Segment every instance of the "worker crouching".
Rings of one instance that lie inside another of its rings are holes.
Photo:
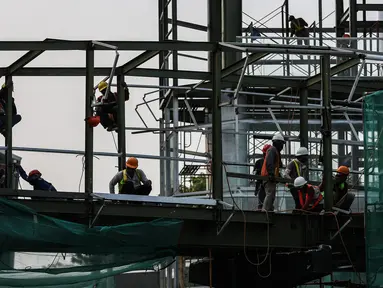
[[[49,191],[57,191],[53,185],[49,182],[42,178],[42,175],[40,171],[35,169],[35,170],[30,171],[28,175],[27,175],[25,171],[20,164],[15,164],[15,167],[17,170],[22,179],[29,183],[33,188],[34,190]]]
[[[130,157],[126,163],[126,169],[117,173],[111,180],[109,184],[109,189],[111,194],[115,194],[114,188],[116,184],[118,184],[119,190],[119,194],[147,195],[149,195],[152,189],[152,184],[151,180],[148,180],[145,174],[141,169],[137,169],[138,167],[138,160],[134,157]]]
[[[294,187],[296,191],[299,201],[296,209],[308,211],[319,212],[323,209],[323,196],[318,187],[308,184],[307,180],[301,176],[294,179]]]

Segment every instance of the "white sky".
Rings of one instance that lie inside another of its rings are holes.
[[[90,0],[68,0],[64,1],[34,0],[13,0],[1,1],[3,13],[0,22],[3,28],[0,40],[42,40],[46,38],[57,38],[73,40],[158,40],[157,16],[157,0],[116,0],[112,1]],[[23,117],[22,121],[14,127],[14,146],[54,148],[84,150],[84,113],[85,85],[83,77],[15,77],[15,100],[19,112]],[[40,169],[44,178],[51,182],[61,191],[77,192],[82,168],[81,158],[74,155],[68,155],[14,152],[23,158],[22,163],[27,172],[33,169]],[[85,66],[85,52],[46,52],[28,66]],[[116,172],[117,158],[100,157],[94,160],[94,191],[107,192],[109,182]],[[133,153],[159,155],[159,136],[150,133],[133,135],[127,130],[127,152]],[[207,5],[205,0],[183,1],[178,2],[178,20],[207,25],[206,11]],[[290,14],[304,18],[310,24],[314,21],[318,21],[317,0],[290,0]],[[284,0],[261,1],[243,0],[243,11],[258,20],[282,4]],[[126,126],[144,127],[134,111],[135,106],[142,101],[143,94],[154,89],[132,89],[130,101],[126,105]],[[140,166],[153,182],[153,195],[159,194],[159,160],[139,159]],[[105,151],[116,152],[111,135],[100,126],[95,129],[94,146],[96,151]],[[179,27],[179,40],[207,41],[207,37],[205,33]],[[201,61],[180,58],[180,69],[205,71],[207,64]],[[95,64],[99,67],[111,67],[115,54],[107,52],[96,52]],[[7,66],[25,52],[0,52],[0,66]],[[158,79],[148,78],[125,77],[128,84],[139,84],[158,85]],[[158,126],[146,108],[141,107],[140,111],[150,127]],[[119,65],[128,61],[141,52],[121,52]],[[334,0],[324,0],[323,15],[327,15],[335,9]],[[279,27],[282,19],[278,16],[267,24],[271,27]],[[159,61],[155,58],[142,66],[156,68]],[[334,16],[324,22],[324,26],[332,27],[334,23]],[[189,150],[195,149],[199,137],[194,137],[192,145]],[[21,182],[24,189],[31,189],[27,183]],[[158,110],[157,103],[152,103],[152,109]],[[245,15],[243,19],[247,23],[251,22]],[[152,94],[148,99],[156,98],[156,94]],[[23,256],[23,262],[30,262]],[[101,79],[96,77],[95,82]],[[379,1],[368,1],[372,3]]]

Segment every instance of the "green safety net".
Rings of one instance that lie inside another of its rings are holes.
[[[365,230],[366,236],[366,267],[368,287],[381,287],[383,284],[383,91],[380,91],[365,97],[364,104],[364,154],[365,194]]]
[[[1,253],[0,264],[0,287],[58,287],[63,288],[98,287],[114,287],[113,276],[130,271],[162,269],[170,264],[176,255],[176,249],[183,221],[158,219],[150,222],[131,223],[117,226],[98,226],[90,228],[84,225],[65,221],[41,215],[29,208],[14,201],[0,198],[0,249]],[[39,251],[39,253],[29,252],[25,251]],[[15,251],[22,251],[18,253],[11,253]],[[47,253],[52,251],[61,253]]]

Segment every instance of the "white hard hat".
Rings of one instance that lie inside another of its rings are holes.
[[[284,138],[280,133],[276,133],[272,138],[272,141],[279,141],[277,140],[285,142]]]
[[[303,156],[308,155],[308,149],[305,147],[301,147],[297,150],[296,155],[297,156]]]
[[[294,180],[294,187],[296,187],[296,188],[304,186],[306,183],[307,185],[307,182],[304,177],[300,177],[302,176],[298,177]]]

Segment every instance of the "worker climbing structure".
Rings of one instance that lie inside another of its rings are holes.
[[[0,225],[4,270],[13,270],[0,279],[0,284],[23,287],[32,281],[42,287],[72,287],[71,283],[98,285],[124,272],[151,269],[160,272],[160,287],[185,287],[187,282],[214,287],[245,287],[250,280],[257,287],[299,287],[308,283],[314,287],[339,284],[343,287],[377,287],[383,282],[381,273],[381,187],[383,183],[380,150],[382,69],[381,40],[379,30],[383,22],[366,16],[368,11],[383,11],[383,5],[350,0],[348,9],[343,0],[335,0],[333,13],[323,15],[323,0],[318,0],[318,16],[310,20],[304,15],[294,15],[288,0],[280,1],[278,7],[259,20],[243,10],[242,1],[208,0],[207,27],[178,19],[178,0],[158,0],[158,39],[154,41],[114,41],[90,40],[0,41],[0,51],[30,51],[11,65],[0,70],[5,81],[0,97],[3,113],[0,117],[4,130],[4,184],[0,190],[2,214],[17,217],[6,217]],[[19,121],[11,86],[16,77],[61,76],[85,77],[85,151],[13,146],[12,127]],[[15,179],[21,172],[20,160],[12,154],[16,151],[84,155],[84,193],[44,191],[36,186],[34,191],[17,190]],[[125,170],[128,157],[159,160],[159,196],[95,193],[93,187],[94,156],[118,158],[118,171]],[[284,143],[278,163],[282,171],[296,157],[308,155],[307,171],[300,183],[323,187],[320,212],[295,210],[296,200],[288,188],[295,181],[269,175],[258,176],[253,174],[254,163],[275,148],[261,149],[277,141]],[[82,50],[86,53],[86,66],[82,68],[60,67],[23,67],[46,51]],[[127,149],[127,132],[130,137],[147,132],[158,135],[160,155],[132,154]],[[53,265],[25,270],[15,268],[10,255],[21,252],[54,253]],[[273,211],[260,211],[255,188],[259,179],[278,183]],[[126,126],[125,102],[129,100],[129,88],[152,88],[135,108],[141,126]],[[117,134],[117,153],[94,151],[94,130],[100,123],[108,132]],[[333,177],[334,173],[348,175],[348,191],[353,198],[346,208],[335,203]],[[207,32],[208,42],[183,41],[180,27]],[[109,51],[115,55],[112,67],[94,67],[95,51]],[[145,77],[158,79],[158,85],[137,85],[129,82],[129,77]],[[181,57],[200,64],[201,70],[180,69],[178,63]],[[139,55],[121,66],[119,59],[120,51],[140,51]],[[139,67],[152,58],[158,58],[157,68]],[[268,21],[281,19],[279,27],[268,27]],[[335,20],[336,27],[326,27],[326,19]],[[60,281],[51,275],[67,273]],[[182,85],[180,80],[187,80],[193,84]],[[19,273],[16,284],[13,272]],[[95,81],[95,77],[103,77],[102,81]],[[150,128],[149,122],[158,124]]]

